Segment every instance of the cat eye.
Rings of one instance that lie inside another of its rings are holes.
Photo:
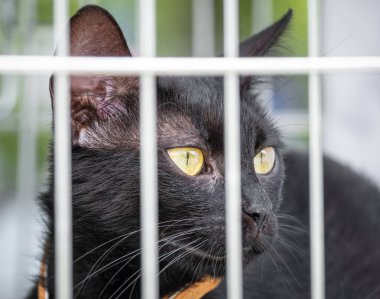
[[[186,174],[192,176],[194,176],[200,173],[203,167],[204,163],[204,156],[201,150],[196,148],[186,147],[182,147],[180,148],[172,148],[167,150],[168,155],[178,168]]]
[[[274,166],[275,162],[275,151],[273,147],[267,147],[263,149],[254,157],[253,162],[254,169],[257,175],[258,174],[264,175],[271,172]]]

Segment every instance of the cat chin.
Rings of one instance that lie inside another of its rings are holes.
[[[185,276],[192,277],[192,280],[196,281],[208,276],[216,278],[225,276],[226,272],[226,255],[224,254],[214,255],[210,253],[210,250],[206,251],[201,249],[192,248],[189,246],[185,246],[181,244],[172,243],[166,247],[166,251],[161,253],[161,256],[167,256],[171,258],[166,262],[164,258],[162,263],[160,265],[160,271],[164,272],[171,272],[176,269],[175,273],[181,273]],[[264,253],[268,251],[273,242],[272,237],[259,246],[249,246],[243,247],[242,256],[244,266],[252,263],[257,258]],[[224,247],[219,251],[225,253],[225,248]]]
[[[257,247],[259,246],[244,247],[242,252],[243,264],[246,265],[252,262],[258,257],[268,251],[270,246],[268,243],[265,247],[263,246]],[[271,244],[273,243],[271,242],[267,242]]]

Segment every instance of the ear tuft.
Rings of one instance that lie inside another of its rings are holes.
[[[279,20],[267,28],[255,35],[242,42],[239,47],[239,53],[240,57],[264,56],[278,40],[288,26],[291,20],[293,12],[290,8],[287,13]]]
[[[71,56],[131,56],[131,54],[121,30],[117,23],[110,13],[98,6],[94,5],[87,5],[82,8],[71,18],[70,25],[70,50]]]

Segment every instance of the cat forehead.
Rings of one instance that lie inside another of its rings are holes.
[[[158,139],[162,146],[176,144],[198,144],[218,150],[223,150],[224,123],[223,77],[165,77],[157,79],[157,127]],[[102,103],[94,103],[98,106],[102,104],[107,107],[107,99],[113,103],[119,102],[119,107],[113,106],[114,110],[110,109],[105,110],[107,118],[103,119],[101,114],[94,123],[79,132],[78,144],[89,147],[117,147],[122,145],[133,148],[139,146],[138,98],[138,91],[136,94],[126,93],[128,86],[124,88],[117,88],[118,92],[109,94]],[[264,140],[269,136],[277,134],[269,119],[255,99],[254,95],[244,92],[241,96],[241,117],[242,143],[251,147],[259,140]],[[118,82],[123,85],[123,81]]]
[[[158,77],[157,86],[159,94],[157,95],[165,95],[159,99],[162,103],[166,100],[173,100],[164,96],[171,95],[176,99],[187,105],[210,105],[211,102],[216,104],[222,100],[223,86],[223,81],[221,77]]]
[[[198,135],[211,143],[219,145],[223,144],[224,110],[223,89],[223,77],[165,77],[158,79],[157,91],[159,110],[159,119],[167,125],[160,127],[164,127],[170,132],[175,133],[174,127],[181,128],[177,131],[188,132],[192,135]],[[278,135],[269,117],[256,100],[254,94],[247,91],[242,93],[240,101],[241,109],[241,123],[242,137],[246,143],[253,143],[255,138],[263,139],[263,136],[271,136]]]

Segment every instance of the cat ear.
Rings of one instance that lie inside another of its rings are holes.
[[[290,8],[287,13],[283,17],[273,24],[255,35],[251,37],[240,43],[239,48],[239,57],[258,57],[267,55],[270,50],[275,46],[281,36],[284,32],[288,26],[291,20],[293,12]],[[240,78],[240,85],[241,91],[245,92],[251,90],[251,86],[253,81],[253,76],[245,76]]]
[[[131,56],[131,54],[121,30],[117,23],[110,13],[98,6],[93,5],[89,5],[80,9],[70,20],[70,50],[71,56]]]
[[[91,133],[92,137],[96,132],[88,132],[98,126],[103,121],[107,121],[125,108],[122,98],[127,96],[130,100],[132,94],[137,99],[138,97],[138,81],[137,77],[108,77],[100,75],[91,75],[87,76],[71,76],[71,95],[72,139],[73,144],[85,145],[88,141],[87,135]],[[107,11],[100,7],[93,5],[89,5],[80,9],[70,20],[70,56],[132,56],[121,30],[114,18]],[[54,99],[53,76],[50,81],[50,91],[53,104]]]
[[[279,20],[270,26],[263,30],[257,34],[240,43],[239,48],[239,56],[241,57],[264,56],[274,46],[288,26],[291,20],[293,12],[290,8],[287,13]]]

